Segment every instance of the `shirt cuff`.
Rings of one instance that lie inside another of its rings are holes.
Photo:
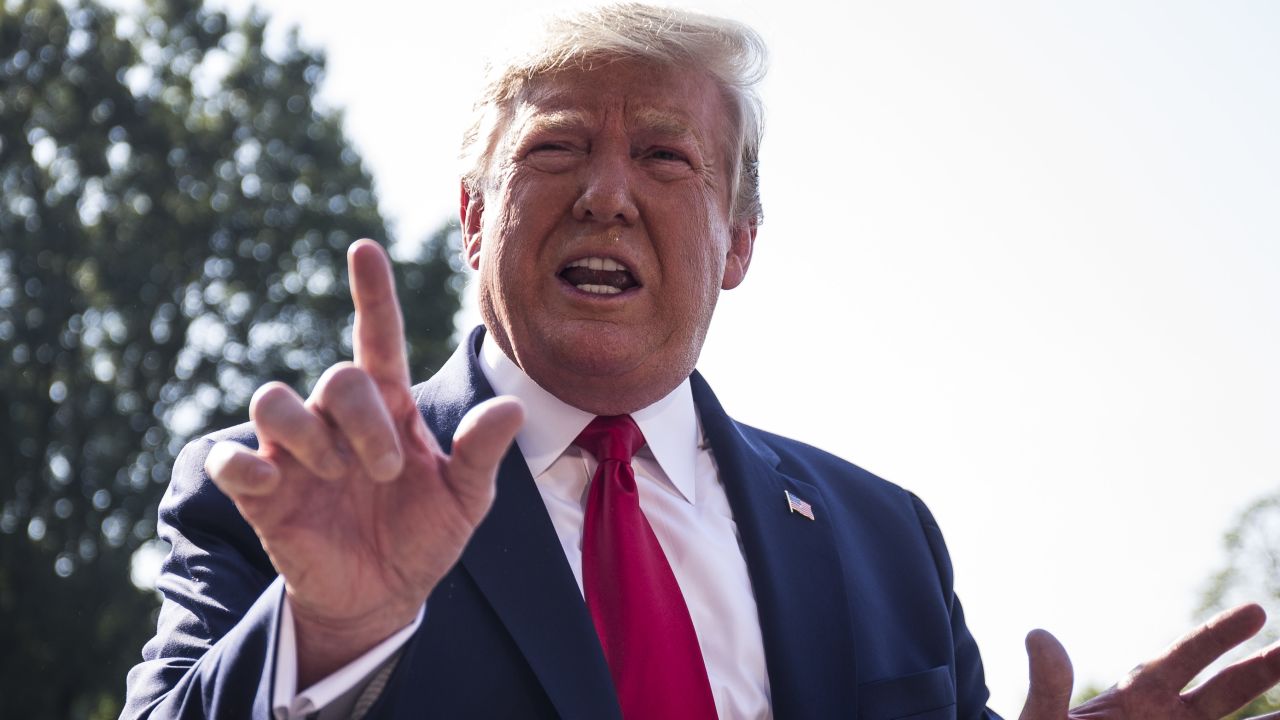
[[[285,596],[280,620],[272,699],[273,716],[278,720],[299,720],[319,711],[341,698],[354,705],[358,694],[354,691],[385,663],[390,660],[420,626],[425,614],[425,602],[412,622],[345,666],[301,692],[297,692],[297,654],[296,631],[289,601]]]

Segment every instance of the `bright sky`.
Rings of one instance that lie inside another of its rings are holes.
[[[766,215],[746,285],[724,296],[700,367],[736,418],[824,447],[918,493],[929,503],[946,531],[971,628],[983,649],[995,710],[1016,718],[1025,690],[1024,633],[1036,626],[1056,632],[1076,662],[1078,684],[1109,684],[1191,626],[1200,590],[1221,559],[1221,533],[1249,500],[1280,488],[1280,106],[1280,4],[1269,2],[941,2],[707,2],[691,6],[732,16],[758,27],[772,49],[772,72],[763,89],[769,116],[761,167]],[[522,10],[515,0],[426,3],[261,0],[261,5],[329,52],[328,101],[346,108],[348,131],[374,171],[385,210],[407,240],[423,237],[456,211],[456,142],[473,94],[486,24]]]

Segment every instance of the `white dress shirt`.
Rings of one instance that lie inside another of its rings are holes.
[[[668,560],[688,606],[720,719],[771,718],[769,687],[757,610],[735,523],[711,453],[701,441],[701,431],[688,379],[655,404],[631,414],[648,442],[633,459],[640,504]],[[480,355],[482,372],[498,395],[513,395],[523,402],[528,420],[517,434],[516,442],[534,479],[581,592],[582,586],[582,533],[589,482],[597,465],[595,458],[571,443],[595,416],[564,403],[536,384],[486,337]],[[399,649],[421,622],[422,617],[342,670],[296,695],[296,663],[292,619],[286,604],[282,622],[273,704],[278,718],[300,718],[320,707],[322,717],[346,717],[368,678]]]

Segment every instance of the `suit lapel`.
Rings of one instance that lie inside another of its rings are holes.
[[[529,663],[561,717],[621,718],[611,678],[593,625],[542,500],[520,451],[513,446],[500,465],[495,504],[474,534],[459,563],[471,575]],[[494,395],[480,370],[476,356],[482,332],[478,329],[431,381],[419,387],[418,404],[444,450],[449,452],[453,433],[467,410]]]
[[[759,612],[775,717],[837,717],[856,705],[856,674],[849,603],[843,583],[843,571],[822,493],[814,482],[778,472],[779,457],[768,447],[748,439],[729,417],[698,373],[692,376],[694,398],[737,524]],[[524,655],[561,717],[620,718],[615,693],[591,620],[524,459],[513,446],[500,467],[495,505],[464,551],[460,564],[472,576]],[[452,435],[466,411],[494,394],[479,369],[476,354],[481,336],[477,330],[432,380],[418,388],[418,405],[447,453]],[[814,521],[788,510],[786,491],[813,506]]]
[[[803,478],[789,477],[778,471],[779,458],[770,448],[749,440],[724,411],[702,377],[696,372],[691,379],[695,401],[733,512],[749,570],[760,618],[775,717],[816,718],[843,716],[856,705],[856,674],[850,609],[843,582],[844,575],[823,495],[817,486]],[[811,505],[814,521],[789,510],[786,491]]]

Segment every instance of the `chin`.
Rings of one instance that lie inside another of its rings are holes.
[[[559,344],[549,356],[554,358],[557,366],[567,371],[584,376],[601,378],[622,377],[636,370],[652,354],[642,349],[634,350],[623,348],[597,339],[593,341],[575,341]]]

